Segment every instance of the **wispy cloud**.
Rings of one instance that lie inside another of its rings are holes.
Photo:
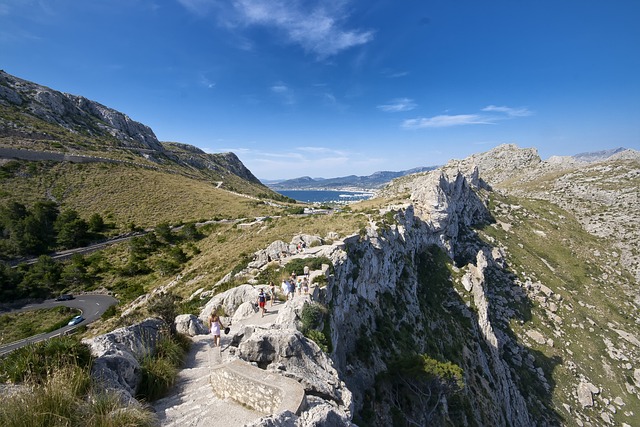
[[[237,154],[245,165],[258,177],[268,179],[292,178],[307,175],[315,177],[330,177],[341,176],[347,166],[352,171],[360,169],[368,171],[382,167],[388,159],[370,156],[369,153],[362,153],[322,146],[303,146],[284,148],[280,150],[268,151],[256,148],[248,148],[244,145],[236,147],[228,146],[224,148],[220,147],[213,149],[205,149],[207,153],[226,152],[230,151]],[[254,147],[257,143],[253,142],[247,145]]]
[[[287,105],[292,105],[296,103],[295,95],[293,90],[288,86],[281,82],[279,82],[270,87],[271,92],[279,96],[283,101]]]
[[[397,98],[390,101],[390,103],[376,106],[378,109],[385,112],[401,112],[413,110],[417,105],[412,99],[406,98]]]
[[[468,125],[489,124],[495,124],[500,121],[521,117],[531,116],[534,113],[525,107],[513,108],[505,106],[500,106],[490,105],[481,109],[482,113],[453,115],[439,115],[431,117],[408,119],[404,121],[401,126],[406,129],[438,128]]]
[[[437,128],[478,124],[493,124],[495,120],[493,120],[489,117],[476,114],[466,114],[462,115],[442,115],[426,118],[407,119],[402,123],[402,127],[406,129]]]
[[[524,117],[532,115],[533,113],[525,107],[513,108],[505,106],[500,106],[490,105],[482,109],[482,111],[487,112],[503,113],[510,117]]]
[[[337,54],[347,49],[370,42],[374,36],[373,31],[361,29],[349,29],[345,23],[349,15],[347,7],[348,1],[336,1],[328,2],[319,0],[309,1],[273,0],[234,0],[228,3],[208,0],[178,0],[186,9],[200,16],[206,16],[215,8],[218,22],[228,28],[239,28],[251,26],[261,26],[277,30],[284,35],[288,42],[299,45],[306,51],[314,54],[323,59]]]
[[[308,146],[303,146],[301,147],[296,147],[296,150],[301,151],[306,153],[330,155],[336,155],[342,157],[348,156],[348,152],[342,150],[338,150],[331,148],[326,147]]]
[[[215,88],[216,84],[215,82],[210,80],[208,77],[203,74],[201,74],[199,80],[201,85],[209,89],[211,89]]]
[[[183,5],[186,9],[195,14],[200,16],[204,16],[208,14],[213,8],[216,4],[208,0],[178,0],[179,3]]]

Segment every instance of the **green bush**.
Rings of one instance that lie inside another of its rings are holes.
[[[322,351],[326,352],[330,352],[330,347],[329,340],[322,331],[317,330],[313,329],[309,330],[305,336],[315,342],[319,346]]]
[[[308,266],[312,270],[317,270],[321,269],[323,264],[327,264],[330,268],[330,272],[333,273],[333,265],[330,259],[324,256],[322,257],[300,258],[294,259],[287,263],[285,267],[285,272],[289,275],[294,272],[298,275],[302,275],[305,266]]]
[[[115,316],[117,313],[116,305],[112,305],[106,309],[103,313],[101,317],[102,320],[106,320],[110,318]]]
[[[322,323],[323,317],[327,312],[326,308],[322,305],[318,303],[313,303],[309,304],[305,304],[300,315],[302,324],[301,332],[305,334],[312,329],[316,329]]]
[[[190,344],[189,338],[178,334],[163,336],[157,343],[155,354],[144,357],[140,362],[142,374],[141,382],[138,388],[136,396],[140,399],[148,401],[156,400],[164,396],[174,383],[180,366]]]
[[[162,358],[145,357],[140,363],[141,371],[142,375],[140,384],[137,391],[137,398],[148,401],[153,401],[163,397],[174,383],[177,372],[177,368],[168,359]]]
[[[47,427],[54,426],[77,427],[112,427],[129,426],[150,427],[154,425],[155,418],[152,413],[144,410],[139,405],[127,407],[122,405],[118,395],[114,393],[95,392],[92,386],[92,382],[88,367],[71,366],[55,371],[44,383],[35,385],[29,391],[3,397],[3,403],[0,407],[0,425],[8,427]]]

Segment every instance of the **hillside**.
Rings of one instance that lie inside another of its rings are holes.
[[[9,158],[45,160],[65,160],[78,163],[107,163],[138,167],[178,175],[205,182],[220,188],[250,195],[277,198],[282,198],[264,186],[240,161],[233,153],[208,154],[195,147],[184,144],[169,142],[160,142],[149,127],[133,120],[124,114],[83,97],[59,92],[35,83],[23,80],[0,71],[0,157]],[[33,151],[41,157],[34,157]]]
[[[216,218],[238,218],[271,215],[280,210],[262,202],[271,199],[286,201],[283,197],[262,184],[233,153],[208,154],[194,146],[173,142],[160,142],[149,127],[134,121],[124,114],[82,97],[64,93],[0,72],[0,188],[5,204],[10,201],[30,205],[39,200],[52,200],[64,209],[73,209],[86,219],[98,213],[122,231],[131,225],[147,228],[163,222],[178,223]]]
[[[297,413],[260,414],[254,426],[373,425],[538,426],[640,426],[640,227],[640,154],[633,150],[615,150],[542,160],[535,149],[504,145],[433,170],[397,177],[374,198],[325,215],[300,215],[268,200],[276,195],[258,182],[233,154],[210,155],[183,143],[157,141],[151,130],[114,111],[85,99],[58,92],[0,73],[0,149],[6,154],[0,168],[2,201],[26,204],[3,210],[3,241],[27,235],[49,220],[43,198],[86,219],[97,212],[122,231],[134,225],[156,229],[88,256],[57,264],[43,256],[36,264],[12,269],[0,264],[1,295],[40,297],[62,292],[100,291],[115,294],[121,303],[106,317],[82,330],[82,336],[100,342],[106,333],[122,327],[135,327],[152,314],[189,314],[190,334],[205,333],[204,321],[218,309],[226,322],[254,316],[257,287],[278,283],[307,264],[313,265],[311,293],[280,304],[277,318],[267,323],[245,325],[226,338],[224,359],[297,381],[305,393],[306,406]],[[136,358],[113,364],[135,387]],[[207,360],[206,338],[194,338],[193,360]],[[193,410],[190,425],[211,425]],[[158,299],[171,298],[171,310],[158,310]],[[180,402],[181,390],[173,389],[165,402]]]

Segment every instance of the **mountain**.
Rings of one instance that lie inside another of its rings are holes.
[[[159,141],[151,128],[133,120],[125,114],[83,97],[60,92],[0,71],[0,159],[4,173],[3,191],[7,199],[29,204],[41,199],[54,200],[89,216],[95,212],[110,212],[121,223],[133,221],[138,224],[152,224],[159,212],[172,221],[182,220],[182,208],[174,212],[166,209],[166,204],[172,205],[180,199],[193,220],[223,214],[228,216],[240,214],[223,207],[247,205],[246,196],[283,200],[282,196],[272,191],[258,180],[233,153],[208,154],[196,147],[180,143]],[[140,204],[141,199],[149,201],[148,205],[132,210],[126,207]],[[238,194],[245,195],[245,201],[229,202]],[[95,198],[96,193],[113,195],[108,198]],[[241,207],[246,214],[250,211]],[[82,181],[80,175],[87,175]]]
[[[360,176],[352,175],[334,178],[313,178],[306,176],[289,180],[267,183],[268,186],[274,190],[351,190],[355,189],[362,190],[370,190],[380,188],[395,178],[415,173],[423,172],[435,169],[437,167],[434,166],[430,167],[420,167],[408,170],[396,172],[388,171],[379,171],[367,176]]]
[[[208,423],[185,396],[194,396],[212,418],[225,421],[231,401],[280,408],[274,377],[295,381],[299,405],[291,411],[272,409],[256,414],[252,426],[372,425],[499,426],[640,426],[640,202],[640,152],[626,148],[541,160],[536,149],[506,144],[432,170],[395,177],[370,199],[329,215],[299,215],[256,196],[267,192],[232,154],[211,156],[192,146],[173,142],[155,142],[150,132],[114,112],[3,74],[0,86],[0,148],[10,154],[0,161],[0,189],[4,202],[18,201],[32,207],[36,200],[47,199],[77,210],[84,219],[97,212],[121,227],[133,223],[157,230],[59,267],[45,257],[33,269],[0,267],[2,295],[37,290],[77,293],[97,289],[117,295],[120,302],[114,313],[77,333],[100,344],[106,335],[147,324],[158,298],[163,298],[163,313],[179,313],[185,334],[197,335],[186,363],[202,362],[200,367],[186,369],[179,383],[162,402],[156,416],[175,416],[180,424]],[[125,384],[132,394],[140,383],[140,358],[125,354],[122,347],[130,345],[141,354],[154,354],[140,341],[112,337],[115,348],[104,348],[98,365],[121,373],[101,372],[116,388]],[[280,301],[262,318],[253,311],[259,288],[303,272],[310,265],[310,294]],[[214,309],[233,327],[218,353],[209,348],[205,324]],[[28,216],[19,209],[1,211],[19,217],[0,236],[33,234],[43,211]],[[164,221],[175,224],[217,218],[188,233],[160,226]],[[216,388],[208,384],[212,356],[216,356]],[[315,185],[322,180],[306,177],[299,182]],[[182,302],[165,310],[172,295]],[[370,177],[340,177],[348,183]],[[265,375],[234,376],[242,370]],[[224,368],[225,363],[238,367],[234,374]],[[270,395],[255,399],[255,389]],[[78,401],[94,402],[83,394]],[[392,175],[379,173],[380,181]]]

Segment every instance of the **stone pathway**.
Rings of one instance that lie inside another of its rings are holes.
[[[232,334],[221,336],[221,347],[212,348],[212,335],[200,335],[192,338],[193,343],[190,351],[186,358],[183,369],[179,373],[176,383],[169,396],[155,402],[153,406],[162,427],[210,427],[214,426],[235,427],[241,427],[260,418],[264,415],[229,400],[221,400],[214,395],[210,377],[210,368],[225,361],[225,352],[230,342]],[[263,318],[259,312],[250,318],[237,325],[231,325],[232,330],[247,325],[265,325],[274,322],[278,314],[278,308],[284,304],[280,303],[271,307],[267,306],[267,313]]]

